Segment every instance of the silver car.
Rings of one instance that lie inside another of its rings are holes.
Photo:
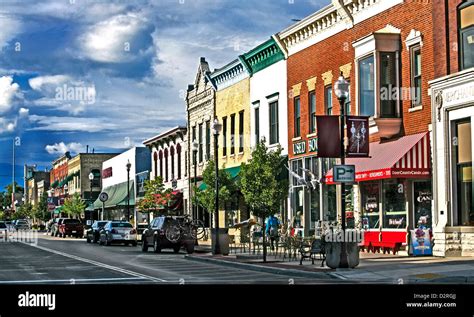
[[[20,219],[15,221],[14,228],[17,230],[28,230],[30,229],[30,225],[28,221],[29,220],[21,219]]]
[[[113,243],[118,242],[128,244],[135,246],[137,245],[137,232],[129,222],[121,221],[110,221],[100,230],[99,243],[101,245],[110,245]]]

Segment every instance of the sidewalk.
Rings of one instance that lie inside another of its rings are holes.
[[[299,256],[294,260],[288,261],[288,257],[284,262],[281,256],[267,255],[267,263],[262,263],[261,252],[259,256],[247,253],[232,253],[227,256],[212,256],[210,247],[198,246],[195,254],[186,256],[188,260],[209,262],[221,265],[226,265],[246,269],[268,272],[276,274],[288,274],[308,277],[329,279],[330,284],[343,282],[350,283],[368,283],[399,284],[422,283],[474,284],[474,258],[464,257],[451,257],[447,258],[435,257],[412,257],[404,255],[377,254],[360,252],[360,265],[354,269],[331,269],[327,267],[322,267],[318,256],[313,266],[310,260],[303,261],[303,265],[299,265]]]

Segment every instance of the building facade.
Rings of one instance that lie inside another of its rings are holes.
[[[276,35],[288,53],[287,65],[288,79],[288,139],[289,157],[292,170],[303,178],[309,180],[308,170],[314,174],[319,182],[312,186],[293,177],[290,179],[291,209],[292,217],[300,211],[304,234],[311,234],[318,220],[335,221],[340,220],[341,209],[345,208],[349,223],[360,224],[370,233],[364,239],[377,243],[392,240],[403,245],[407,244],[409,229],[416,227],[417,221],[415,211],[418,207],[413,195],[418,191],[431,191],[431,163],[429,147],[430,99],[427,93],[427,81],[433,78],[432,15],[432,3],[426,2],[394,0],[343,3],[336,1]],[[332,166],[338,162],[337,158],[318,159],[316,115],[340,115],[339,103],[333,91],[333,85],[341,73],[350,83],[349,96],[344,105],[347,114],[369,116],[370,146],[370,158],[346,159],[346,164],[356,165],[356,183],[345,188],[346,206],[340,206],[340,186],[332,182]],[[428,215],[432,208],[429,204],[424,209]]]
[[[68,168],[68,161],[72,158],[69,152],[66,153],[57,159],[52,162],[52,168],[50,171],[50,193],[47,195],[50,196],[52,201],[59,207],[63,205],[67,194],[67,186]],[[56,208],[55,214],[60,214],[60,208]]]
[[[202,185],[202,174],[210,158],[210,154],[214,146],[214,141],[211,135],[210,126],[215,116],[215,95],[216,89],[210,77],[210,70],[209,65],[205,58],[201,57],[194,83],[188,86],[186,98],[187,120],[187,126],[188,130],[187,137],[187,162],[186,166],[189,184],[187,188],[191,188]],[[209,213],[199,206],[195,204],[189,204],[187,213],[193,215],[193,219],[199,219],[203,221],[207,227],[210,225],[210,220]],[[192,201],[193,190],[189,190],[188,197],[184,197],[188,202]]]
[[[187,169],[187,128],[178,126],[144,141],[143,144],[150,149],[151,155],[151,169],[149,178],[153,180],[157,177],[161,177],[165,188],[173,189],[176,195],[180,198],[173,208],[173,212],[178,215],[182,215],[189,210],[188,206],[189,188]],[[143,185],[143,182],[138,183]]]
[[[30,204],[33,206],[39,203],[43,194],[49,189],[50,176],[50,172],[32,170],[29,174],[26,182],[27,186],[25,190],[25,202]]]
[[[436,79],[431,81],[429,90],[432,103],[432,118],[433,184],[433,209],[434,255],[443,256],[474,256],[474,197],[472,159],[474,155],[474,132],[472,128],[472,123],[474,119],[474,1],[466,1],[457,0],[446,2],[441,2],[434,8],[433,18],[436,29],[434,40],[434,50],[437,61],[435,68]]]

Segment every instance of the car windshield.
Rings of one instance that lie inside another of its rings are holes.
[[[97,225],[97,227],[101,228],[99,227],[104,227],[107,223],[108,222],[99,222],[95,225]]]
[[[21,220],[16,223],[18,224],[27,224],[27,221]]]
[[[77,219],[66,219],[62,222],[65,224],[78,224],[81,222]]]
[[[7,227],[5,223],[0,223],[0,229],[8,228]]]
[[[132,225],[130,223],[120,222],[114,222],[113,224],[112,222],[112,227],[117,228],[115,227],[124,228],[132,228]]]

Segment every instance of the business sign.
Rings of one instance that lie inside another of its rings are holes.
[[[341,144],[339,122],[339,116],[316,116],[318,136],[317,141],[318,157],[322,157],[333,158],[341,157]]]
[[[48,203],[47,207],[50,212],[55,210],[56,206],[54,203]]]
[[[355,165],[336,165],[333,167],[334,175],[334,182],[349,183],[351,183],[355,181]]]
[[[317,152],[318,150],[317,141],[318,143],[317,138],[313,138],[313,139],[308,140],[308,144],[309,152]]]
[[[364,116],[347,116],[346,119],[347,130],[348,144],[346,151],[346,157],[369,157],[369,138],[368,117]]]
[[[109,167],[103,170],[102,171],[102,177],[103,179],[107,178],[112,177],[112,167]]]
[[[411,241],[412,253],[414,256],[427,255],[432,255],[432,248],[430,236],[430,231],[431,230],[427,229],[418,228],[414,230],[410,230],[411,234]]]
[[[306,142],[304,141],[300,141],[302,142],[294,143],[293,146],[293,153],[296,155],[300,154],[304,154],[306,151]]]

